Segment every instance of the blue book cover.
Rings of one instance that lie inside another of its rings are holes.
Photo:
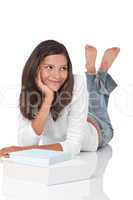
[[[10,153],[10,158],[7,159],[11,160],[17,162],[17,163],[29,165],[43,167],[55,164],[61,162],[63,162],[69,160],[73,158],[72,154],[63,152],[61,151],[45,150],[37,149],[33,149],[31,150],[26,150],[15,152]]]

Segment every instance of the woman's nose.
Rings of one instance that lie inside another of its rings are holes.
[[[60,79],[60,73],[58,69],[56,69],[55,71],[54,69],[52,76],[53,74],[53,76],[56,80]]]

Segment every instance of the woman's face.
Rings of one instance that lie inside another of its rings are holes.
[[[56,54],[54,55],[50,55],[45,57],[40,64],[39,67],[41,75],[41,79],[43,83],[47,85],[48,87],[54,91],[57,91],[63,84],[66,80],[68,75],[68,70],[67,61],[66,57],[62,54]]]

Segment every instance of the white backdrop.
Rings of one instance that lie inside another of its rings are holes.
[[[131,165],[127,164],[132,156],[131,151],[133,140],[133,133],[132,129],[133,119],[133,82],[132,78],[133,70],[133,49],[132,51],[133,37],[132,20],[133,16],[132,7],[132,1],[128,0],[110,0],[112,1],[104,0],[81,0],[77,1],[71,0],[37,0],[31,1],[25,0],[21,1],[15,0],[12,1],[6,0],[0,2],[0,114],[0,146],[17,144],[17,123],[18,112],[17,108],[18,104],[18,98],[20,90],[21,75],[23,67],[28,57],[35,46],[40,42],[47,39],[55,39],[65,44],[70,54],[71,60],[72,60],[74,73],[84,73],[85,69],[84,66],[85,62],[84,55],[84,47],[86,43],[96,46],[98,50],[97,67],[100,63],[102,55],[105,49],[114,46],[120,47],[121,51],[117,59],[110,70],[110,72],[120,86],[111,95],[109,106],[109,110],[115,131],[114,139],[111,142],[112,147],[118,152],[119,160],[125,167],[128,165],[129,175],[127,170],[123,178],[129,183],[128,175],[130,177]],[[111,199],[118,199],[110,192],[109,187],[106,189]],[[111,177],[111,173],[108,170],[108,177]],[[118,166],[111,166],[114,170]],[[121,178],[122,171],[120,171],[119,177]],[[118,193],[116,197],[120,197]]]
[[[131,1],[110,1],[105,0],[99,1],[94,0],[92,1],[63,1],[59,0],[55,1],[49,0],[26,1],[28,0],[19,1],[15,0],[11,1],[6,0],[0,3],[0,113],[0,145],[16,144],[17,124],[17,114],[18,98],[20,90],[20,86],[22,70],[26,60],[35,46],[40,42],[47,39],[55,39],[65,44],[70,54],[71,60],[72,60],[74,73],[83,73],[85,70],[84,47],[86,43],[96,46],[98,50],[97,67],[100,63],[102,55],[105,49],[109,47],[116,46],[120,47],[121,51],[117,59],[110,70],[110,72],[120,86],[114,92],[111,97],[109,111],[115,128],[116,134],[113,142],[120,138],[125,140],[125,134],[129,137],[132,137],[129,127],[130,123],[133,118],[133,105],[132,101],[133,97],[133,82],[132,77],[133,67],[132,53],[133,31],[131,28],[132,24],[131,20],[133,16],[132,11]],[[120,134],[121,126],[126,127],[126,133]]]

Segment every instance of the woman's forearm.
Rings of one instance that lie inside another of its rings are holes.
[[[36,118],[32,120],[32,127],[36,133],[37,135],[41,135],[41,134],[45,127],[45,123],[47,118],[50,111],[51,104],[52,104],[51,100],[47,99],[45,99],[44,102],[43,102],[41,107],[38,113]]]
[[[62,144],[57,143],[55,144],[42,145],[38,145],[24,146],[20,146],[15,148],[17,149],[13,149],[19,151],[23,150],[38,149],[43,149],[52,150],[59,151],[63,151],[63,149],[61,145]]]
[[[61,145],[62,144],[57,143],[55,144],[41,145],[37,145],[27,147],[29,150],[30,148],[31,147],[31,149],[43,149],[52,150],[59,151],[63,151],[63,149]]]

